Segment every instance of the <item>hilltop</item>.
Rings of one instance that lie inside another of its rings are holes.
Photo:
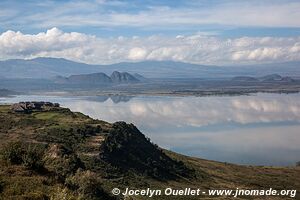
[[[0,169],[0,199],[34,199],[38,200],[47,199],[57,200],[62,198],[75,200],[79,197],[86,200],[99,199],[107,200],[112,199],[124,199],[119,196],[113,196],[110,191],[116,187],[123,190],[127,187],[136,188],[143,188],[164,189],[168,187],[179,189],[188,187],[206,189],[233,189],[237,188],[256,189],[295,189],[300,190],[300,168],[294,167],[265,167],[243,166],[200,159],[189,157],[165,150],[154,144],[133,125],[124,122],[108,123],[104,121],[93,119],[81,113],[71,111],[56,104],[43,103],[42,107],[38,109],[32,109],[28,112],[17,112],[9,105],[0,105],[0,146],[1,150]],[[199,197],[192,197],[158,196],[150,199],[199,199]],[[290,199],[285,196],[281,197],[277,196],[271,199]],[[133,199],[148,199],[144,197],[134,197]],[[213,197],[217,199],[227,199],[224,197]]]

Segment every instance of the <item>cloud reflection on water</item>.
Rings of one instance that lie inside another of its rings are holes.
[[[74,111],[78,111],[93,117],[111,122],[120,121],[133,122],[145,134],[151,138],[154,142],[165,148],[173,150],[180,153],[215,160],[244,164],[267,165],[292,165],[300,160],[300,94],[291,94],[287,95],[273,94],[259,94],[250,96],[218,97],[139,97],[132,98],[122,97],[111,98],[103,97],[72,97],[68,98],[60,97],[38,96],[20,96],[13,98],[5,98],[1,100],[4,103],[35,100],[45,100],[62,103],[61,105],[69,108]]]
[[[140,129],[156,143],[166,148],[182,153],[214,160],[246,164],[271,165],[291,165],[300,160],[300,94],[287,95],[269,94],[259,94],[251,96],[219,97],[164,97],[160,98],[148,97],[144,97],[134,98],[127,102],[123,102],[115,104],[110,100],[101,103],[97,102],[91,102],[86,100],[76,101],[67,104],[71,109],[83,112],[91,116],[112,122],[122,120],[136,124]]]
[[[195,97],[171,98],[167,97],[163,98],[135,98],[127,102],[123,102],[116,104],[109,100],[102,102],[84,100],[68,103],[68,106],[74,110],[81,111],[88,114],[93,117],[100,118],[111,122],[121,120],[129,121],[150,128],[154,128],[167,125],[179,127],[189,126],[196,127],[226,123],[237,123],[242,124],[293,121],[300,122],[300,95],[274,95],[263,94],[265,95],[249,96],[223,97],[205,97],[199,98]]]

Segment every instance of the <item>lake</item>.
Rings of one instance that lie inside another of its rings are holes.
[[[148,137],[154,142],[164,148],[183,154],[213,160],[240,164],[259,165],[278,165],[282,166],[293,165],[300,160],[300,94],[265,94],[260,93],[247,96],[220,96],[198,97],[161,97],[139,96],[135,97],[123,96],[70,97],[52,96],[19,96],[8,98],[0,98],[0,103],[10,103],[22,101],[48,101],[60,103],[63,107],[67,107],[74,111],[79,111],[92,117],[110,122],[121,121],[125,121],[129,123],[133,123]]]

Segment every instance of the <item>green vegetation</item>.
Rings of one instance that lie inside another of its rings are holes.
[[[118,122],[113,125],[111,132],[101,146],[101,154],[102,158],[115,166],[125,170],[132,170],[136,173],[142,173],[145,175],[150,176],[154,178],[163,180],[166,179],[175,179],[179,177],[192,177],[194,173],[191,169],[186,168],[183,163],[172,159],[169,157],[160,149],[155,145],[150,142],[150,139],[147,139],[134,125],[130,124],[129,125],[124,122]]]
[[[43,159],[45,150],[45,146],[44,145],[36,144],[31,144],[33,143],[28,144],[19,142],[11,142],[1,148],[1,156],[3,160],[10,164],[21,164],[25,166],[26,168],[30,169],[39,170],[43,168],[44,167],[44,163]]]
[[[0,148],[1,152],[0,167],[0,200],[59,200],[63,199],[70,200],[97,200],[124,199],[119,196],[113,196],[110,191],[116,187],[123,190],[128,187],[135,189],[147,188],[162,189],[169,187],[179,189],[188,187],[193,188],[199,188],[203,190],[212,189],[233,189],[237,188],[258,189],[300,189],[300,167],[262,167],[242,166],[193,158],[177,154],[160,148],[143,135],[134,125],[121,122],[112,124],[99,120],[92,119],[80,113],[74,113],[67,109],[61,108],[54,110],[33,112],[27,114],[15,113],[10,110],[9,106],[0,106]],[[199,197],[190,197],[158,196],[151,199],[199,199]],[[148,199],[140,196],[131,199]],[[277,199],[290,199],[285,196]],[[214,197],[218,199],[227,199],[222,197]],[[246,197],[253,200],[253,197]]]

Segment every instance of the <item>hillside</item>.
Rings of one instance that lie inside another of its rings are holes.
[[[123,191],[128,187],[138,189],[144,188],[163,189],[170,187],[178,189],[191,188],[199,188],[206,191],[210,189],[233,189],[237,188],[254,189],[267,189],[271,187],[278,190],[285,189],[300,190],[300,168],[294,167],[263,167],[243,166],[200,159],[185,156],[159,148],[140,132],[134,125],[123,122],[117,122],[112,124],[99,120],[95,120],[78,112],[72,112],[68,109],[55,106],[49,103],[43,103],[43,107],[31,106],[26,113],[12,111],[9,105],[0,105],[0,146],[1,150],[0,169],[0,199],[7,200],[12,199],[16,200],[23,199],[37,200],[48,199],[54,200],[67,199],[83,199],[87,200],[98,199],[108,200],[113,199],[124,199],[119,196],[112,196],[111,190],[117,187]],[[199,197],[169,196],[156,196],[151,199],[199,199]],[[204,195],[201,199],[232,199],[219,196],[209,197]],[[271,199],[293,199],[286,196],[276,196]],[[140,196],[125,199],[150,199]],[[261,199],[256,197],[248,199]],[[235,199],[245,199],[241,197]]]

